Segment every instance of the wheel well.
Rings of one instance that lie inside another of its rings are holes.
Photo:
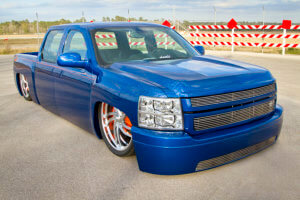
[[[93,123],[94,121],[93,126],[95,127],[93,127],[98,138],[102,139],[102,136],[100,130],[101,132],[100,128],[99,119],[98,120],[99,115],[98,111],[100,106],[101,106],[102,102],[98,101],[97,103],[96,101],[93,112],[94,113],[93,116]]]
[[[99,105],[100,107],[102,102],[96,102],[95,106],[94,107],[94,117],[93,115],[94,120],[93,118],[94,124],[94,128],[95,132],[98,137],[98,138],[102,139],[101,133],[100,130],[100,126],[98,116],[99,116],[98,113]]]
[[[16,73],[16,77],[15,81],[16,79],[16,84],[18,91],[21,96],[23,96],[22,91],[21,93],[20,80],[20,74],[18,73]]]

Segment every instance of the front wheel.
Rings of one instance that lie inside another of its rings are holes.
[[[22,94],[25,99],[25,100],[29,101],[33,100],[32,99],[29,92],[29,87],[27,79],[25,75],[21,74],[19,76],[19,84],[21,91]]]
[[[132,139],[131,129],[132,125],[127,115],[118,109],[103,102],[99,108],[98,112],[98,116],[101,131],[101,135],[110,151],[115,154],[119,156],[129,156],[134,154],[134,149]]]

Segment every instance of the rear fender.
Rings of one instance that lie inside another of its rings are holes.
[[[33,101],[37,103],[39,103],[36,95],[34,81],[34,69],[36,65],[36,56],[23,54],[17,54],[14,59],[14,65],[13,67],[14,71],[14,75],[15,81],[19,94],[22,95],[20,88],[19,81],[19,75],[21,74],[25,75],[28,81],[28,83],[30,91],[30,95]]]

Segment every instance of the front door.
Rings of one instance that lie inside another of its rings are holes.
[[[90,130],[90,101],[91,87],[93,83],[96,78],[89,70],[81,68],[71,67],[62,67],[61,65],[60,70],[55,70],[54,73],[57,74],[55,81],[55,97],[56,105],[61,116],[76,124],[85,129]],[[88,52],[84,38],[81,32],[73,30],[68,33],[68,35],[64,45],[62,53],[73,52],[81,54],[81,60],[88,60]]]

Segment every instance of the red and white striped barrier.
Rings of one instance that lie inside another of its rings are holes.
[[[168,34],[155,34],[154,36],[157,38],[164,38],[168,37]]]
[[[300,48],[300,44],[286,44],[286,39],[296,39],[300,38],[300,34],[287,34],[287,30],[300,30],[300,25],[292,25],[292,20],[283,20],[282,25],[239,25],[233,18],[225,25],[193,25],[189,26],[189,29],[196,30],[196,34],[195,32],[190,33],[190,36],[199,38],[203,37],[218,38],[231,38],[231,42],[209,41],[190,41],[191,44],[198,45],[196,44],[203,45],[210,45],[231,46],[231,51],[234,52],[234,46],[257,47],[281,47],[283,56],[285,53],[285,48]],[[233,38],[258,38],[263,39],[267,38],[278,39],[282,39],[282,43],[266,43],[262,41],[262,43],[244,42],[235,42]],[[282,30],[284,34],[261,34],[235,33],[235,30]],[[198,30],[231,30],[231,33],[198,33]]]
[[[117,43],[115,42],[99,42],[98,41],[97,46],[101,46],[105,47],[110,46],[117,46]],[[128,43],[132,46],[140,46],[145,45],[145,42],[130,42]],[[174,45],[177,43],[173,42],[157,42],[157,45]]]
[[[97,44],[96,42],[97,46],[105,46],[103,47],[108,46],[117,46],[117,43],[107,42],[97,42]]]
[[[247,29],[251,30],[260,29],[282,29],[282,25],[236,25],[235,29]],[[191,25],[190,27],[189,25],[189,29],[195,30],[206,29],[231,29],[226,25]],[[289,28],[292,30],[300,30],[300,25],[293,25]]]
[[[145,42],[129,42],[129,45],[132,46],[138,46],[145,45]]]
[[[175,42],[157,42],[157,45],[175,45]]]
[[[102,34],[100,35],[95,35],[96,38],[102,38],[100,39],[107,38],[115,38],[115,35],[109,34]]]
[[[222,46],[237,46],[254,47],[276,47],[293,48],[299,48],[300,46],[300,44],[290,44],[272,43],[261,43],[243,42],[229,42],[207,41],[191,41],[189,42],[193,45],[204,45],[215,46],[213,45]]]
[[[300,35],[288,34],[285,35],[281,34],[246,34],[240,33],[242,34],[233,34],[234,37],[247,38],[273,38],[278,39],[282,38],[291,39],[295,39],[300,38]],[[232,37],[232,34],[226,33],[190,33],[190,36],[195,37],[219,37],[228,38]]]
[[[115,38],[115,35],[111,34],[105,34],[97,35],[96,33],[95,37],[99,39],[102,38],[100,39]],[[155,34],[154,36],[157,38],[164,38],[168,37],[168,34]],[[129,36],[130,38],[130,35]]]

